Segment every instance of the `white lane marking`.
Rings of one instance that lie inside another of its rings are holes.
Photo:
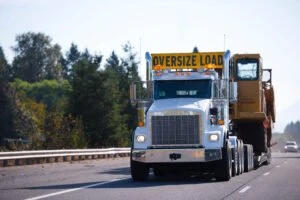
[[[250,189],[251,187],[252,186],[248,186],[244,187],[241,191],[240,189],[239,193],[243,193]]]
[[[271,172],[267,172],[262,175],[267,176],[270,174],[270,173]]]
[[[105,182],[101,182],[89,185],[84,186],[82,187],[66,190],[58,192],[48,194],[44,195],[31,198],[25,199],[26,200],[35,200],[42,199],[50,197],[59,195],[72,192],[88,188],[96,187],[97,186],[106,184],[126,179],[126,178],[122,179],[116,179],[109,181]]]
[[[279,168],[280,166],[281,165],[277,165],[276,168]]]

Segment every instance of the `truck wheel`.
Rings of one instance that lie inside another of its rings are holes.
[[[156,167],[154,167],[153,170],[153,172],[156,177],[160,177],[165,175],[164,170],[160,169]]]
[[[242,169],[243,171],[242,167],[243,163],[243,154],[242,156],[243,152],[241,146],[242,145],[241,140],[238,140],[238,149],[237,147],[238,151],[237,153],[238,157],[237,161],[238,163],[238,168],[237,175],[242,174]]]
[[[243,155],[244,157],[243,153],[244,155],[243,148],[245,147],[242,147],[242,141],[240,140],[238,140],[238,175],[243,173],[243,166],[244,164]]]
[[[238,159],[238,149],[234,148],[231,149],[232,155],[232,177],[236,176],[237,174],[238,176],[238,170],[239,166]]]
[[[226,145],[223,149],[222,147],[222,160],[220,160],[216,162],[214,168],[215,166],[215,174],[216,180],[221,181],[229,181],[231,177],[232,173],[232,163],[231,150],[228,143],[226,141]]]
[[[131,175],[133,180],[136,181],[144,181],[148,178],[149,174],[149,168],[146,164],[138,162],[131,160]]]

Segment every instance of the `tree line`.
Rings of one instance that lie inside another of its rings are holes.
[[[295,121],[297,122],[291,122],[285,126],[284,133],[290,136],[294,140],[298,142],[296,143],[300,143],[300,121]]]
[[[12,48],[15,54],[11,64],[7,62],[5,55],[0,45],[0,146],[9,150],[22,149],[50,149],[73,148],[95,148],[116,146],[121,147],[130,145],[131,132],[135,128],[137,119],[135,108],[130,104],[129,89],[131,81],[139,81],[137,56],[129,42],[123,46],[123,53],[120,57],[113,51],[104,62],[102,54],[92,54],[86,49],[81,52],[76,44],[72,43],[68,51],[64,55],[59,44],[52,44],[52,38],[43,33],[26,32],[15,37],[16,44]]]

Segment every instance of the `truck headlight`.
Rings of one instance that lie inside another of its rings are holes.
[[[210,134],[209,136],[209,140],[212,141],[218,141],[219,139],[219,135],[217,134]]]
[[[144,135],[137,135],[136,137],[136,141],[140,143],[141,143],[145,142],[146,138]]]

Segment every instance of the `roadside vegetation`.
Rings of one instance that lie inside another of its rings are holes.
[[[113,50],[109,58],[103,60],[102,54],[91,54],[87,48],[82,53],[73,42],[66,53],[62,53],[60,44],[53,44],[50,37],[42,33],[27,32],[16,36],[16,43],[12,48],[15,54],[12,63],[8,63],[0,45],[0,149],[5,150],[48,149],[83,148],[121,147],[130,145],[131,132],[136,124],[136,110],[130,105],[129,92],[130,82],[139,80],[138,71],[138,62],[133,47],[127,42],[123,47],[123,54],[119,57]]]

